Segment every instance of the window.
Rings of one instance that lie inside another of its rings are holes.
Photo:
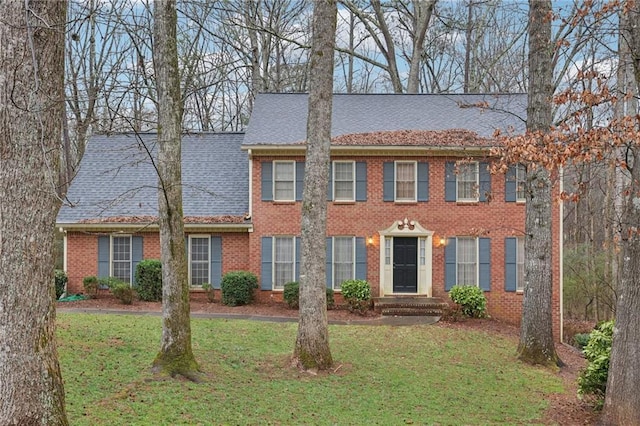
[[[518,164],[515,168],[516,192],[516,201],[524,203],[525,199],[526,170],[523,164]]]
[[[209,283],[210,271],[209,272],[210,262],[210,251],[209,236],[189,236],[189,276],[191,286],[200,286],[205,283]]]
[[[392,242],[391,238],[384,238],[385,242],[384,248],[385,252],[385,265],[391,265],[391,248]]]
[[[333,286],[334,290],[340,290],[343,281],[354,279],[355,265],[355,255],[354,251],[355,247],[353,237],[333,237],[333,269]]]
[[[524,237],[517,237],[516,250],[516,291],[524,291],[524,270],[525,262]]]
[[[125,282],[130,283],[132,279],[131,277],[132,267],[132,255],[131,236],[112,236],[111,241],[111,252],[112,254],[111,271],[110,275],[119,279]]]
[[[273,163],[274,171],[274,178],[273,182],[274,188],[274,201],[295,201],[295,161],[277,161]]]
[[[274,237],[273,262],[273,277],[274,275],[273,289],[284,289],[284,284],[295,280],[295,237]]]
[[[337,161],[333,163],[333,186],[334,195],[333,199],[336,201],[355,201],[355,162],[337,162]]]
[[[472,162],[470,163],[458,163],[457,184],[457,200],[462,201],[478,201],[478,190],[479,184],[478,180],[479,176],[478,169],[478,162]]]
[[[457,284],[462,285],[478,285],[477,276],[477,251],[476,238],[457,238]]]
[[[395,197],[396,201],[416,201],[416,162],[396,162],[396,188]]]

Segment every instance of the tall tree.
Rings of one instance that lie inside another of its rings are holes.
[[[61,202],[57,187],[62,151],[62,120],[64,108],[64,39],[67,1],[5,1],[0,2],[0,190],[0,312],[0,425],[67,425],[63,384],[58,359],[55,331],[55,292],[53,284],[53,260],[54,224]]]
[[[552,249],[551,245],[552,213],[552,186],[549,169],[534,164],[527,164],[526,182],[525,263],[525,282],[520,339],[517,352],[519,359],[529,363],[548,365],[556,365],[560,363],[554,345],[552,321]],[[553,46],[551,42],[551,29],[552,9],[551,0],[529,0],[529,86],[527,112],[527,132],[535,138],[544,139],[544,135],[550,130],[552,123],[553,74],[552,60],[553,54]]]
[[[294,356],[299,366],[305,369],[328,369],[333,363],[329,343],[327,314],[326,309],[326,229],[328,176],[330,161],[331,125],[333,86],[334,50],[337,14],[336,0],[319,0],[314,3],[312,31],[312,45],[310,71],[310,88],[308,105],[307,142],[301,225],[300,318]]]
[[[155,0],[154,5],[154,23],[153,56],[156,79],[158,106],[158,153],[157,170],[159,178],[158,202],[163,290],[163,327],[160,351],[153,362],[154,370],[174,376],[179,374],[191,379],[197,379],[198,366],[192,351],[191,339],[189,292],[183,218],[181,172],[181,139],[183,107],[180,86],[176,35],[177,21],[176,0]]]
[[[637,118],[634,124],[635,140],[631,135],[625,136],[626,159],[629,178],[624,189],[622,220],[620,226],[622,253],[622,272],[618,290],[618,297],[616,305],[616,324],[614,329],[602,424],[613,425],[623,425],[640,424],[640,380],[638,376],[640,369],[640,348],[638,344],[640,337],[640,265],[640,232],[638,226],[640,219],[639,195],[640,191],[640,147],[638,143],[638,123]],[[640,16],[640,3],[636,1],[627,1],[625,5],[621,22],[621,37],[627,44],[634,70],[635,84],[635,94],[640,87],[640,28],[637,23]]]

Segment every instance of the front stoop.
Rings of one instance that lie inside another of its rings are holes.
[[[428,316],[441,317],[447,304],[443,299],[423,296],[387,296],[385,297],[374,298],[374,310],[385,316]]]

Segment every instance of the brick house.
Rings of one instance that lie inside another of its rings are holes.
[[[327,285],[339,293],[341,281],[355,277],[370,281],[374,297],[417,296],[447,299],[447,291],[455,284],[479,285],[485,292],[491,317],[518,324],[522,305],[523,267],[524,195],[517,190],[524,171],[514,166],[505,176],[489,174],[491,138],[496,129],[523,131],[527,95],[366,95],[334,95],[327,237]],[[265,94],[257,96],[247,133],[208,133],[183,136],[184,213],[188,247],[189,280],[195,293],[205,281],[218,288],[222,274],[237,269],[253,271],[260,279],[259,301],[281,300],[283,285],[299,277],[300,214],[305,150],[307,98],[306,94]],[[159,258],[156,181],[146,147],[153,151],[154,134],[93,136],[68,196],[71,206],[62,207],[57,224],[65,234],[65,267],[69,276],[69,292],[81,292],[84,275],[117,276],[131,282],[136,263],[143,258]],[[553,230],[553,309],[554,333],[559,339],[561,327],[561,205],[555,203]]]

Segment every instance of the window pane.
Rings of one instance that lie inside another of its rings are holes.
[[[333,256],[333,265],[334,277],[333,286],[335,290],[339,290],[342,282],[349,280],[354,278],[354,252],[353,237],[334,237],[333,242],[334,251]]]
[[[477,256],[476,245],[476,240],[473,238],[457,238],[457,284],[462,285],[477,285],[477,275],[476,273],[477,269],[476,260]]]
[[[275,240],[274,269],[274,288],[279,289],[283,289],[285,284],[294,280],[294,237],[276,237]]]
[[[274,162],[274,194],[275,200],[294,200],[295,198],[294,190],[295,180],[295,173],[294,162]]]
[[[190,285],[194,286],[198,286],[209,282],[209,237],[190,237],[190,271],[191,269]]]
[[[408,200],[412,201],[415,200],[415,163],[396,163],[396,200]]]
[[[458,190],[458,199],[474,200],[477,199],[478,175],[477,163],[458,164],[457,184]]]
[[[112,275],[117,278],[127,283],[131,282],[131,239],[130,235],[125,237],[112,237]]]

